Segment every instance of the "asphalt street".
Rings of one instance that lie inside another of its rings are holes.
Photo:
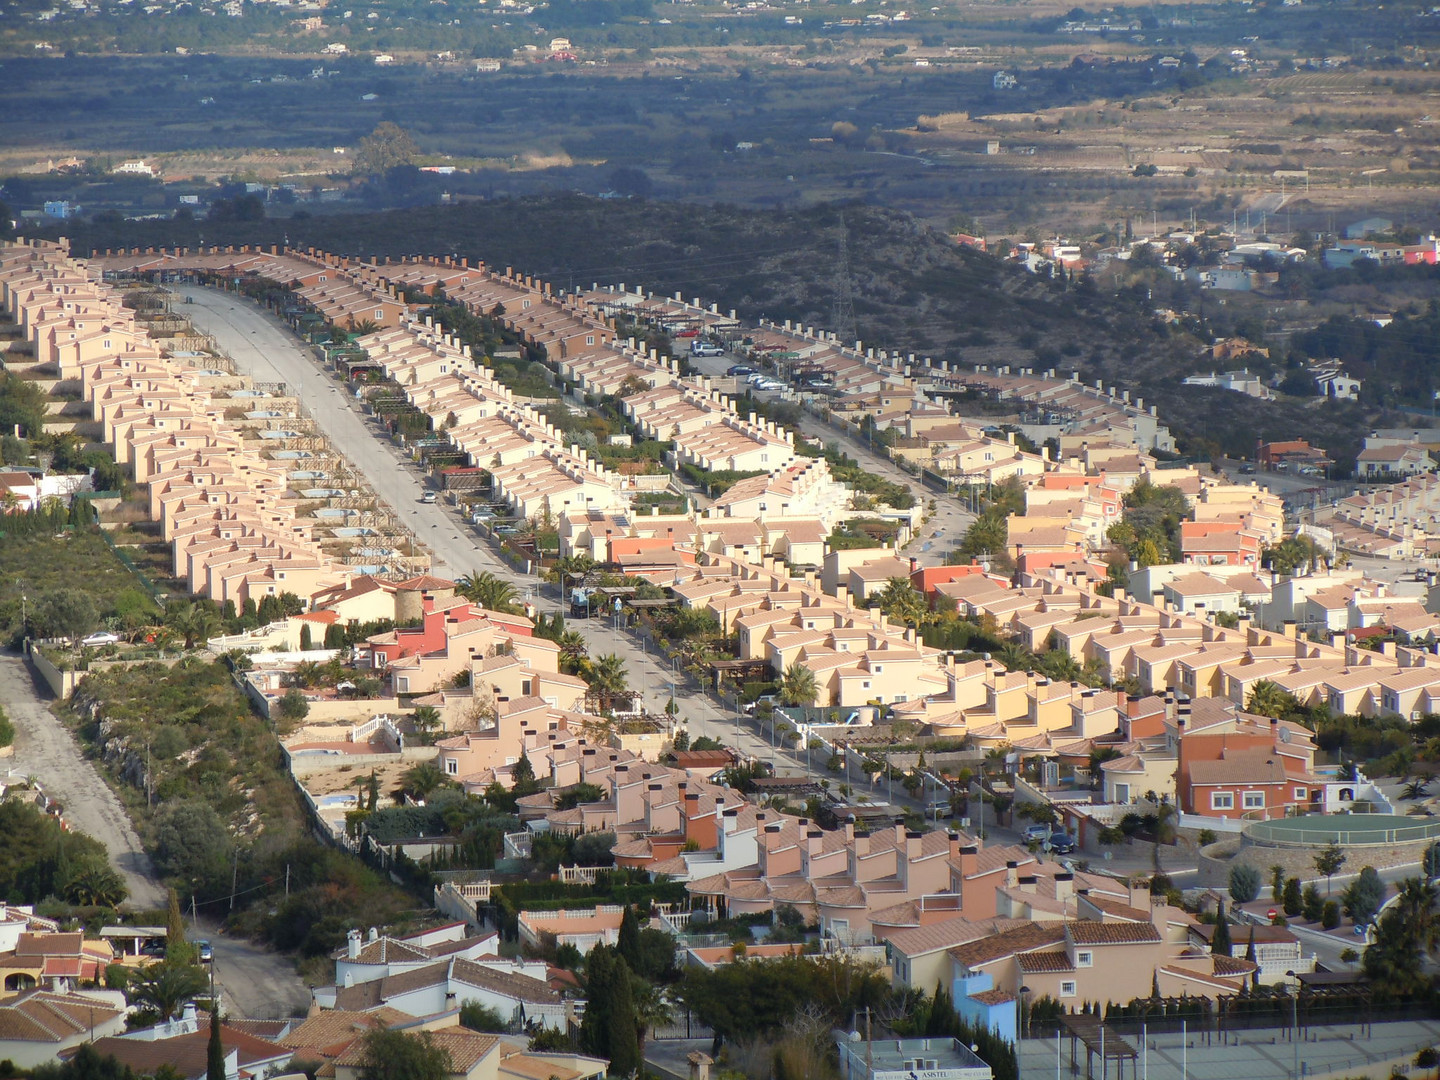
[[[909,487],[922,504],[934,499],[937,505],[936,513],[924,523],[904,550],[904,555],[915,558],[919,566],[945,565],[947,555],[958,546],[974,516],[957,497],[926,488],[917,478],[903,471],[884,452],[878,452],[866,441],[832,426],[806,411],[798,427],[808,439],[826,444],[835,443],[868,471],[882,478]],[[731,365],[742,362],[742,358],[727,354],[720,357],[690,357],[691,367],[707,376],[722,377]],[[771,400],[782,397],[780,391],[755,391],[756,398]]]
[[[334,448],[365,476],[379,497],[403,519],[433,556],[434,573],[454,578],[485,570],[514,582],[520,595],[546,614],[561,610],[558,590],[535,577],[519,574],[489,549],[484,539],[443,502],[424,504],[420,500],[427,488],[421,472],[364,415],[360,407],[279,319],[244,298],[203,288],[185,287],[176,291],[193,299],[181,308],[197,327],[214,338],[218,349],[231,357],[240,372],[262,382],[282,382],[294,391]],[[632,687],[640,690],[648,710],[659,713],[669,701],[672,679],[680,712],[692,737],[708,736],[726,741],[744,754],[770,760],[773,754],[770,741],[751,728],[755,722],[745,718],[737,736],[735,708],[722,709],[684,674],[673,671],[670,661],[649,643],[614,625],[613,618],[597,616],[569,623],[585,637],[592,657],[614,652],[625,661]]]

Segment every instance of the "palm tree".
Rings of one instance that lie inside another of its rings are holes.
[[[131,1004],[148,1006],[156,1010],[164,1021],[173,1018],[184,1004],[208,989],[208,979],[199,966],[162,961],[142,968],[128,983],[127,991]]]
[[[99,906],[115,908],[126,899],[128,891],[118,874],[106,864],[97,862],[79,867],[63,886],[62,893],[69,902],[82,906]]]
[[[221,622],[217,614],[205,606],[194,603],[188,603],[167,611],[166,624],[184,639],[185,650],[193,650],[199,641],[206,641],[221,629]]]
[[[477,571],[460,580],[458,592],[466,599],[480,607],[492,611],[506,613],[514,613],[519,609],[515,601],[517,595],[515,585],[491,573]]]
[[[783,674],[780,697],[785,705],[797,707],[802,706],[809,707],[814,705],[819,689],[814,672],[797,660],[789,666]]]
[[[435,707],[426,705],[417,707],[412,714],[412,720],[417,731],[423,736],[429,736],[441,723],[442,719],[440,713]]]
[[[594,698],[598,711],[609,712],[613,711],[616,700],[626,694],[628,689],[628,674],[622,659],[617,654],[604,654],[590,667],[589,684],[589,694]]]
[[[1009,671],[1016,671],[1031,670],[1035,665],[1035,657],[1029,650],[1018,644],[1011,643],[1004,645],[994,657]]]
[[[637,1032],[637,1038],[642,1059],[648,1033],[655,1028],[670,1024],[674,1018],[674,1011],[663,990],[654,986],[636,979],[633,984],[632,1000]]]
[[[322,677],[322,667],[318,662],[306,660],[296,663],[291,673],[293,684],[302,688],[310,688],[320,684]]]
[[[427,796],[446,784],[446,777],[435,762],[426,761],[415,764],[402,775],[403,789],[419,800],[425,800]]]
[[[565,630],[560,633],[557,643],[560,651],[559,661],[562,672],[569,674],[575,674],[579,669],[581,663],[588,655],[588,648],[583,636],[579,631]]]
[[[1401,792],[1401,798],[1405,800],[1414,800],[1426,797],[1430,794],[1430,786],[1434,779],[1434,776],[1423,776],[1405,783]]]
[[[1257,680],[1252,688],[1246,707],[1248,712],[1278,719],[1296,710],[1299,706],[1298,700],[1292,695],[1277,684],[1268,680]]]
[[[1036,663],[1037,669],[1050,678],[1058,682],[1066,682],[1079,681],[1082,673],[1082,667],[1069,652],[1062,649],[1051,649],[1040,655]]]

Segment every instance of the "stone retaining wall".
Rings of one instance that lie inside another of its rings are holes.
[[[1270,867],[1277,865],[1284,867],[1286,874],[1304,880],[1314,880],[1319,876],[1314,864],[1314,857],[1319,848],[1273,847],[1253,845],[1236,838],[1227,838],[1200,850],[1198,857],[1198,885],[1223,889],[1228,886],[1230,867],[1238,863],[1245,863],[1260,871],[1263,880],[1268,880]],[[1381,869],[1419,864],[1430,841],[1421,841],[1402,845],[1346,848],[1347,860],[1341,874],[1354,874],[1366,865]]]

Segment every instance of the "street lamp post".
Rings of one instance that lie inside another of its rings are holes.
[[[1292,1032],[1291,1030],[1293,1058],[1292,1076],[1297,1080],[1300,1076],[1300,1065],[1298,1039],[1298,1003],[1299,989],[1298,984],[1291,995],[1292,1009]],[[1296,978],[1296,973],[1292,970],[1286,972],[1288,978]]]
[[[1016,1080],[1021,1080],[1023,1070],[1022,1057],[1022,1029],[1024,1018],[1024,995],[1030,990],[1028,986],[1020,985],[1016,997],[1016,1031],[1015,1042]]]

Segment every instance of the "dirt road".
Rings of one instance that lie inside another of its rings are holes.
[[[16,728],[15,754],[7,766],[35,778],[62,806],[66,820],[75,828],[103,844],[130,891],[129,906],[136,909],[161,909],[167,901],[165,892],[122,804],[83,754],[72,734],[52,713],[48,691],[35,682],[22,656],[5,652],[0,655],[0,697]],[[204,925],[193,932],[212,941],[216,981],[227,1013],[250,1018],[272,1018],[304,1012],[310,996],[288,958],[244,940],[222,935],[215,925]]]
[[[166,895],[154,879],[154,871],[127,814],[112,790],[103,782],[92,763],[85,759],[71,732],[50,712],[47,692],[41,692],[21,655],[6,653],[0,656],[0,701],[4,701],[16,729],[15,754],[8,765],[31,776],[62,805],[65,818],[80,831],[102,842],[129,889],[131,906],[142,909],[163,907]]]

